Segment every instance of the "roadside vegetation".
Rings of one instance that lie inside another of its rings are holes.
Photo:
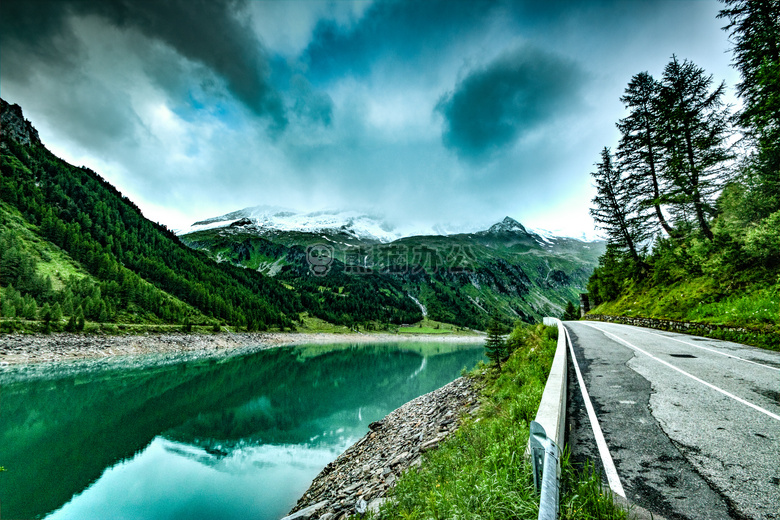
[[[518,325],[510,334],[503,349],[494,349],[496,362],[482,363],[468,375],[477,379],[481,386],[481,406],[477,417],[467,417],[459,430],[435,451],[425,454],[421,467],[408,470],[399,480],[388,501],[374,517],[392,519],[464,518],[481,519],[537,518],[539,498],[534,489],[530,462],[525,455],[529,434],[529,425],[535,416],[552,362],[557,343],[557,328],[540,325]],[[600,477],[588,468],[575,468],[564,454],[560,508],[560,519],[615,519],[628,518],[628,513],[615,505],[608,491],[602,488]]]
[[[746,0],[724,0],[725,7],[721,12],[733,44],[734,64],[742,76],[737,89],[744,106],[734,114],[724,103],[725,86],[692,62],[672,56],[659,80],[642,71],[631,79],[622,98],[628,114],[616,124],[622,136],[615,152],[604,147],[593,175],[598,190],[591,213],[608,238],[608,246],[587,285],[593,314],[620,315],[660,318],[746,328],[741,340],[760,346],[780,349],[780,96],[780,6],[775,2],[753,2]]]

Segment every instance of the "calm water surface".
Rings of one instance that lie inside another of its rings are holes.
[[[4,520],[41,518],[52,519],[277,519],[286,514],[321,469],[365,433],[368,425],[409,400],[446,384],[483,357],[482,347],[409,342],[377,345],[317,345],[269,349],[238,356],[172,362],[151,358],[63,364],[45,368],[12,367],[0,373],[0,465],[8,470],[0,474],[0,513]]]

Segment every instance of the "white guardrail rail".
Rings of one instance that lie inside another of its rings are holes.
[[[559,505],[560,457],[564,443],[567,397],[567,353],[566,334],[560,319],[545,317],[544,325],[558,327],[558,342],[552,365],[535,419],[530,426],[529,451],[531,456],[536,490],[540,493],[539,520],[554,520],[558,518]]]

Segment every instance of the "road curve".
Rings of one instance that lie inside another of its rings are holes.
[[[780,519],[780,353],[727,342],[618,324],[595,322],[565,322],[579,368],[627,499],[655,514],[670,519]],[[567,440],[574,461],[593,460],[604,470],[574,369],[570,367]]]

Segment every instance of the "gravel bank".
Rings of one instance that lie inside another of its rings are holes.
[[[437,448],[442,441],[458,429],[460,417],[465,413],[475,415],[479,407],[477,387],[473,379],[462,377],[439,389],[412,400],[369,426],[371,431],[324,468],[285,520],[304,519],[335,520],[344,519],[354,514],[378,509],[385,499],[385,494],[393,487],[399,475],[409,468],[419,465],[424,452]]]
[[[81,359],[103,358],[117,356],[174,353],[188,353],[208,355],[218,353],[226,353],[231,350],[250,347],[267,348],[274,346],[319,343],[360,343],[410,341],[430,341],[456,343],[475,343],[485,341],[482,336],[449,336],[382,334],[275,333],[155,334],[116,336],[58,333],[49,335],[37,334],[0,334],[0,365],[10,365],[28,363],[39,363]]]

